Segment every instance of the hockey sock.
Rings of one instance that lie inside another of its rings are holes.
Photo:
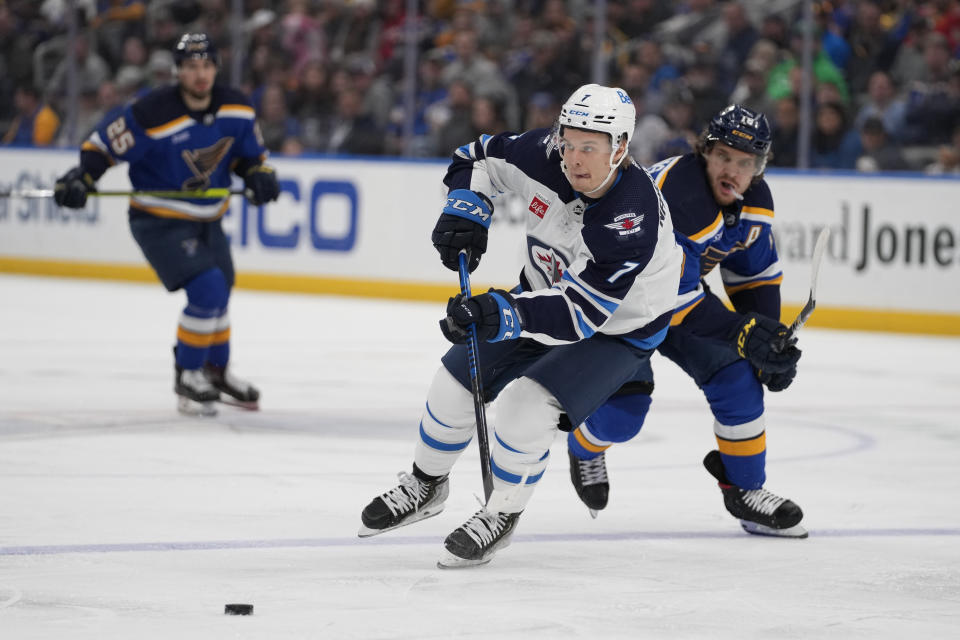
[[[765,425],[762,387],[755,374],[752,366],[746,360],[741,360],[718,372],[702,387],[715,418],[714,430],[720,453],[730,482],[743,489],[751,490],[761,488],[765,481]]]
[[[216,267],[202,273],[190,280],[184,287],[187,294],[187,304],[180,316],[177,333],[176,365],[185,369],[198,369],[206,362],[210,347],[217,333],[218,321],[226,306],[228,290],[223,273]]]

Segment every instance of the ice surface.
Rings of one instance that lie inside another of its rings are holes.
[[[361,541],[356,536],[361,508],[408,467],[427,386],[446,346],[436,326],[443,305],[236,292],[232,303],[234,368],[263,389],[261,412],[226,409],[215,419],[187,419],[176,414],[170,348],[183,294],[166,294],[157,286],[0,275],[0,639],[433,638],[953,638],[960,628],[960,423],[960,340],[804,329],[799,377],[787,392],[767,395],[768,488],[797,501],[806,511],[807,541],[747,536],[723,508],[719,491],[699,462],[714,444],[711,417],[698,390],[670,362],[655,360],[657,384],[652,412],[641,436],[607,454],[613,484],[609,507],[592,521],[569,484],[563,441],[554,443],[554,459],[520,524],[513,544],[485,568],[437,570],[443,537],[474,512],[480,487],[478,455],[472,445],[453,472],[447,511],[409,528]],[[255,604],[253,617],[224,616],[229,601]]]

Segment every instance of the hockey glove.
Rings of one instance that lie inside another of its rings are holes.
[[[470,324],[476,324],[478,339],[493,342],[519,338],[522,329],[519,315],[516,308],[514,298],[504,290],[489,289],[489,292],[465,299],[462,293],[450,299],[447,308],[447,317],[440,321],[440,327],[444,336],[452,343],[462,343],[467,341]]]
[[[757,375],[761,383],[765,385],[770,392],[778,392],[784,390],[790,386],[796,375],[798,366],[794,365],[785,371],[778,373],[771,373],[760,370],[757,371]]]
[[[251,167],[244,176],[245,194],[250,204],[258,206],[277,199],[280,191],[279,184],[273,168],[262,164]]]
[[[459,271],[459,254],[462,249],[467,249],[469,258],[468,269],[472,273],[479,264],[481,256],[486,251],[488,230],[492,216],[493,206],[490,200],[483,194],[464,189],[455,189],[450,192],[440,217],[436,224],[431,237],[432,242],[439,253],[444,266],[454,271]]]
[[[740,356],[746,359],[757,369],[768,374],[782,374],[796,367],[802,352],[792,344],[787,344],[788,328],[780,322],[759,314],[752,312],[744,315],[741,323],[736,327],[733,337],[735,346]]]
[[[54,200],[58,206],[77,209],[85,207],[89,192],[96,192],[96,184],[94,179],[80,167],[74,167],[56,181],[54,189]]]

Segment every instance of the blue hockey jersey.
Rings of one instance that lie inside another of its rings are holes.
[[[189,112],[177,86],[162,87],[126,106],[120,116],[105,119],[81,147],[81,166],[97,180],[109,167],[119,162],[129,162],[129,177],[134,190],[199,190],[231,187],[231,169],[242,175],[246,169],[265,160],[266,152],[256,128],[254,110],[245,96],[235,89],[214,85],[209,108],[202,112]],[[158,216],[208,221],[220,218],[230,205],[228,199],[182,199],[135,196],[131,198],[130,208]]]
[[[782,280],[782,272],[772,232],[774,214],[772,194],[763,178],[751,185],[743,194],[743,206],[739,217],[728,220],[713,197],[702,163],[696,153],[666,159],[652,166],[649,171],[668,202],[678,237],[687,258],[673,324],[679,324],[704,300],[705,290],[702,279],[719,264],[721,278],[728,296],[739,312],[755,311],[779,319],[780,307],[779,286]]]
[[[597,332],[620,337],[645,348],[653,348],[664,338],[676,301],[683,254],[674,237],[670,211],[646,170],[634,164],[619,173],[614,184],[604,196],[594,200],[574,191],[561,170],[560,157],[548,128],[515,135],[507,133],[489,136],[457,149],[444,181],[450,189],[465,188],[487,195],[496,206],[498,196],[506,192],[518,194],[526,204],[526,258],[520,279],[522,291],[515,298],[524,327],[521,336],[546,344],[564,344],[587,338]]]

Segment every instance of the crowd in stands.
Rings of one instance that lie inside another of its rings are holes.
[[[643,165],[688,150],[709,116],[732,101],[766,112],[775,130],[771,166],[797,167],[804,29],[813,33],[810,167],[867,171],[911,170],[960,175],[960,0],[858,0],[815,3],[813,24],[804,25],[801,0],[605,0],[606,36],[596,42],[593,0],[420,0],[415,25],[406,25],[406,0],[245,0],[242,42],[232,42],[231,0],[79,0],[79,36],[69,48],[66,0],[0,0],[0,144],[75,146],[105,113],[150,89],[172,81],[172,48],[184,30],[206,30],[221,49],[221,80],[229,80],[233,56],[242,55],[242,88],[254,102],[267,148],[282,154],[319,153],[440,157],[482,134],[552,125],[562,101],[574,88],[593,80],[594,51],[606,52],[606,83],[622,87],[633,97],[639,115],[631,153]],[[414,33],[418,57],[413,119],[408,121],[403,79],[406,33]],[[79,92],[74,130],[66,128],[68,56],[74,58]]]

